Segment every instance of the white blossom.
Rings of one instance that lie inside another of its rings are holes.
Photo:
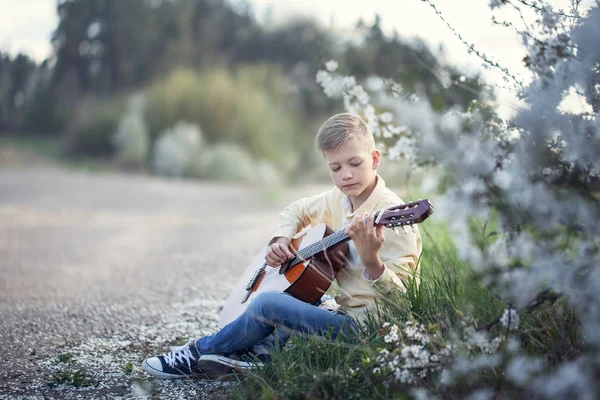
[[[333,72],[337,70],[338,66],[338,62],[334,60],[331,60],[327,62],[326,61],[325,65],[326,69],[330,72]]]
[[[502,325],[506,328],[510,330],[515,330],[518,328],[519,322],[519,315],[517,311],[513,309],[510,308],[505,310],[502,316],[500,321]]]

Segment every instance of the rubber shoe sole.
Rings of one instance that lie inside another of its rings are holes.
[[[212,354],[208,355],[204,355],[199,358],[198,366],[206,375],[213,377],[217,377],[232,374],[237,371],[248,369],[255,367],[262,367],[264,364],[260,362],[249,362],[238,360],[223,356]]]
[[[149,374],[156,377],[163,379],[178,379],[194,377],[203,377],[206,375],[203,373],[197,373],[185,375],[186,374],[172,374],[166,373],[162,371],[152,367],[145,359],[142,364],[142,368]]]

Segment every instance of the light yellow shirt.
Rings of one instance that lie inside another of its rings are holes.
[[[384,228],[385,240],[378,255],[386,267],[379,279],[371,280],[357,253],[355,246],[350,241],[349,262],[344,269],[339,272],[336,279],[342,295],[336,296],[336,301],[348,315],[360,320],[364,317],[365,311],[374,305],[374,299],[396,289],[405,290],[402,280],[411,277],[419,279],[420,271],[419,258],[422,251],[421,237],[418,229],[416,225],[414,231],[410,227],[396,235],[392,230]],[[371,213],[405,203],[398,196],[385,186],[383,179],[377,175],[377,184],[370,196],[357,210],[352,210],[350,199],[336,187],[315,196],[301,199],[292,203],[281,212],[279,226],[273,235],[273,239],[277,237],[293,238],[304,227],[325,223],[335,231],[342,229],[351,223],[354,216],[365,212]]]

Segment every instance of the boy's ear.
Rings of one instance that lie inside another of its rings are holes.
[[[373,163],[372,168],[373,170],[377,170],[379,166],[380,162],[381,155],[379,151],[380,150],[373,150],[372,155],[372,159]]]

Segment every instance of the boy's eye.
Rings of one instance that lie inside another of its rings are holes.
[[[330,170],[334,172],[339,170],[341,168],[339,167],[334,167],[336,168],[333,168]]]
[[[358,166],[363,162],[359,162],[357,163],[353,163],[350,165],[354,166]]]

